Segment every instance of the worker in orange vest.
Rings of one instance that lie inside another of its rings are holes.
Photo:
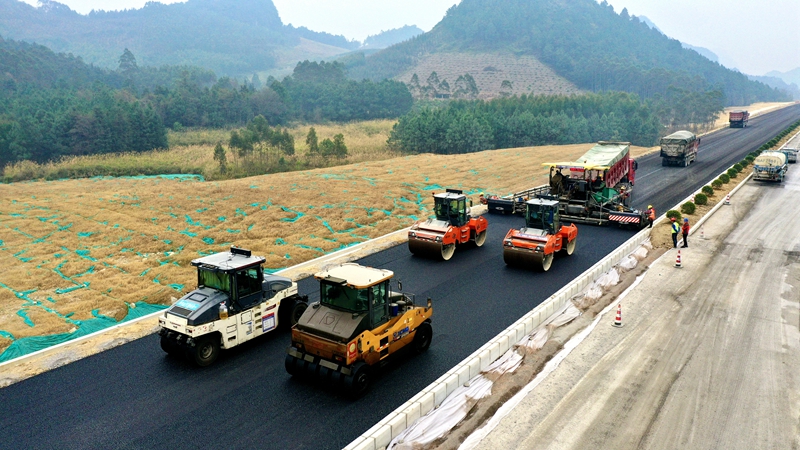
[[[684,218],[683,221],[682,229],[683,241],[683,248],[688,248],[688,238],[690,227],[689,223],[688,218]]]
[[[656,212],[653,206],[652,205],[648,205],[648,209],[646,211],[647,218],[649,219],[649,228],[652,228],[653,223],[656,217]]]

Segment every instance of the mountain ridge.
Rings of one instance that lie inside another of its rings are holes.
[[[110,69],[116,68],[119,56],[126,47],[136,55],[140,65],[154,66],[171,65],[194,65],[209,69],[220,75],[247,75],[277,67],[277,52],[300,45],[302,38],[313,40],[329,46],[340,47],[343,54],[361,45],[346,38],[283,24],[273,2],[268,0],[195,0],[167,5],[151,1],[139,9],[116,11],[93,11],[86,15],[81,15],[63,4],[50,0],[42,0],[38,8],[16,0],[0,0],[0,10],[7,13],[0,16],[0,35],[6,38],[40,44],[60,53],[79,55],[88,63]]]
[[[511,51],[514,55],[535,57],[580,89],[592,91],[617,90],[636,93],[644,99],[674,95],[670,88],[700,92],[720,89],[726,104],[743,104],[752,102],[785,99],[785,95],[763,84],[749,80],[745,75],[729,70],[692,50],[684,49],[679,41],[667,37],[624,11],[618,14],[606,1],[598,3],[593,0],[464,0],[459,4],[450,8],[444,18],[429,32],[363,58],[349,57],[345,62],[353,78],[395,78],[411,69],[425,55],[438,53]]]

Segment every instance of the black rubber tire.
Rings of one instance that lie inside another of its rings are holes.
[[[278,327],[281,329],[289,329],[294,324],[291,320],[292,314],[296,301],[294,296],[282,299],[278,308]]]
[[[372,379],[372,370],[370,366],[363,362],[357,362],[352,367],[352,372],[346,381],[346,386],[349,396],[353,398],[357,398],[363,395],[368,389]]]
[[[215,336],[208,336],[206,337],[202,337],[197,340],[196,344],[190,351],[190,355],[194,362],[196,364],[201,367],[205,367],[214,363],[219,355],[220,347],[219,339]]]
[[[298,372],[297,359],[293,356],[287,353],[285,360],[285,368],[287,372],[292,376],[296,376]]]
[[[415,335],[412,342],[412,347],[415,353],[418,354],[424,353],[430,346],[432,339],[432,325],[428,322],[423,322],[416,330]]]
[[[162,335],[160,338],[160,345],[163,351],[169,355],[174,355],[178,349],[177,344],[171,339],[166,336]]]
[[[293,307],[290,319],[290,326],[294,326],[299,320],[308,307],[308,303],[301,301],[297,301]]]

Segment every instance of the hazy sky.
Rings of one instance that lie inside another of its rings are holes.
[[[717,54],[724,65],[737,68],[745,73],[760,75],[772,70],[787,71],[800,66],[800,0],[607,0],[618,12],[626,6],[630,14],[646,16],[669,36],[695,46],[705,47]],[[449,7],[461,0],[273,0],[284,23],[339,35],[362,41],[368,36],[405,25],[416,25],[427,32],[440,21]],[[141,8],[147,0],[57,0],[83,15],[94,9],[108,10]],[[179,0],[161,0],[161,3],[174,3]],[[23,0],[35,6],[37,0]]]

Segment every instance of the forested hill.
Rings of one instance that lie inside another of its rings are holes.
[[[738,105],[761,101],[789,100],[788,96],[761,83],[750,81],[745,75],[728,69],[681,46],[680,42],[665,36],[623,11],[619,14],[604,1],[598,4],[595,0],[462,0],[460,4],[451,8],[442,21],[429,32],[362,59],[349,57],[347,64],[350,76],[359,79],[363,77],[378,79],[394,77],[409,69],[422,57],[429,54],[448,52],[512,52],[517,55],[534,56],[580,88],[593,91],[617,90],[635,93],[644,99],[682,96],[685,91],[701,93],[719,89],[727,105]]]
[[[273,69],[280,63],[278,55],[286,55],[307,39],[332,49],[339,48],[344,52],[358,47],[360,43],[348,41],[343,37],[283,25],[272,0],[195,0],[167,5],[150,1],[142,9],[108,12],[94,11],[87,15],[80,15],[65,5],[49,0],[42,0],[37,8],[17,0],[0,0],[0,35],[8,39],[36,42],[60,53],[71,53],[82,58],[85,62],[106,68],[117,68],[120,53],[127,47],[137,58],[140,66],[191,65],[211,70],[220,75],[240,76]],[[307,52],[299,60],[310,57]]]
[[[44,162],[64,156],[151,150],[167,147],[165,123],[176,129],[184,127],[230,127],[243,126],[258,117],[270,126],[281,125],[291,121],[342,122],[400,117],[412,107],[412,96],[401,82],[385,80],[378,83],[348,80],[340,63],[305,62],[296,65],[292,74],[282,80],[268,79],[268,87],[262,87],[258,76],[242,83],[228,77],[216,78],[213,72],[189,66],[138,67],[135,55],[126,50],[119,56],[118,70],[108,70],[88,65],[73,55],[57,54],[41,45],[0,38],[0,166],[25,160]],[[280,136],[283,152],[289,149],[284,134],[261,126],[259,136]]]

